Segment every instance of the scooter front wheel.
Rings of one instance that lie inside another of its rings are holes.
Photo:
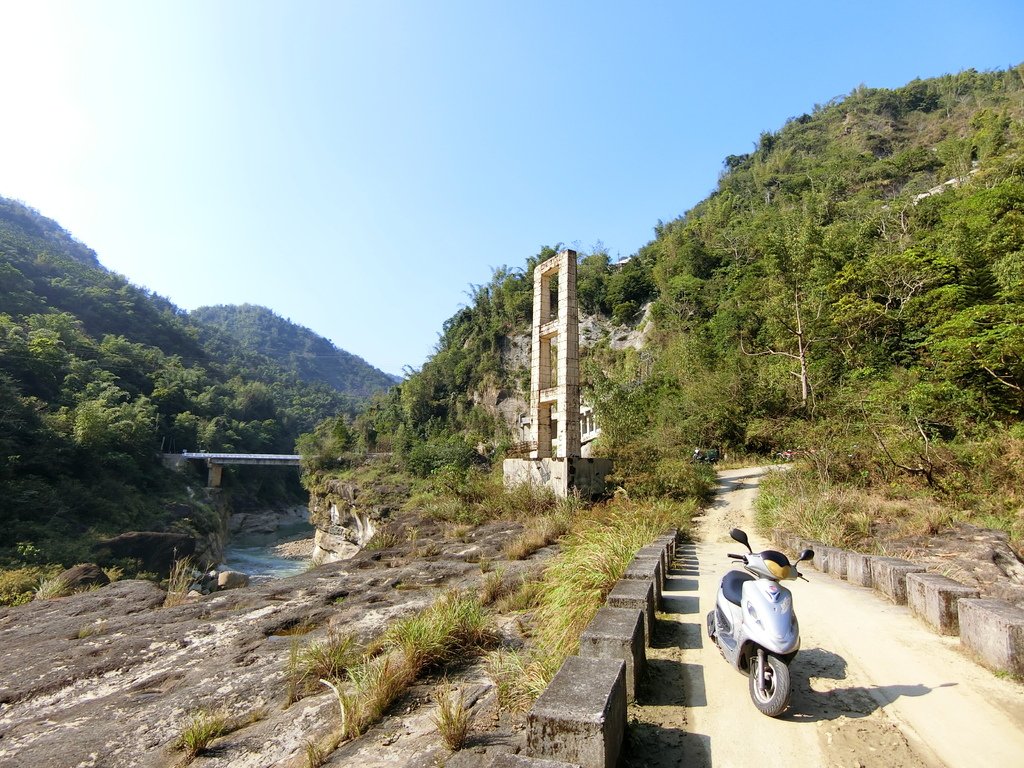
[[[758,678],[758,658],[752,658],[750,662],[749,679],[749,690],[751,698],[755,706],[761,713],[771,717],[778,717],[788,706],[791,693],[791,681],[789,668],[782,660],[773,655],[765,653],[763,657],[764,663],[764,686],[762,690]]]

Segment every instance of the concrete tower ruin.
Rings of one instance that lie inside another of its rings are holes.
[[[530,459],[506,459],[503,469],[506,486],[526,482],[548,486],[562,497],[577,489],[587,497],[599,495],[604,489],[604,476],[610,469],[610,461],[605,459],[581,458],[581,414],[579,360],[579,315],[576,288],[577,256],[576,251],[566,250],[534,267],[534,280],[530,404]]]

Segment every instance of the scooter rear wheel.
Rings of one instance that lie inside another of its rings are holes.
[[[755,706],[761,713],[771,717],[778,717],[788,706],[791,693],[791,681],[789,668],[781,659],[766,653],[764,657],[765,667],[764,671],[765,681],[764,691],[760,690],[757,678],[757,662],[756,658],[751,659],[749,674],[749,690],[751,698]]]

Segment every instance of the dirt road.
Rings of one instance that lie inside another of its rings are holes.
[[[958,650],[958,640],[936,636],[907,611],[864,589],[802,567],[810,583],[790,581],[802,634],[802,648],[791,667],[794,684],[791,708],[781,718],[771,719],[758,713],[749,699],[746,678],[728,665],[704,631],[705,614],[713,607],[718,581],[731,564],[725,554],[744,549],[727,536],[733,526],[747,530],[755,552],[773,546],[755,534],[751,506],[763,468],[720,471],[718,499],[699,522],[698,542],[682,550],[666,586],[665,604],[649,655],[651,672],[641,692],[641,704],[630,707],[631,733],[626,749],[627,765],[733,768],[772,764],[795,768],[842,766],[849,768],[940,766],[1024,766],[1024,685],[998,678],[968,659]]]

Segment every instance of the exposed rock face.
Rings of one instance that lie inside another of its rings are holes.
[[[416,537],[397,529],[401,548],[369,552],[289,578],[213,594],[173,608],[162,608],[165,594],[149,581],[120,581],[96,591],[0,610],[0,764],[6,768],[129,767],[169,766],[182,760],[172,746],[195,709],[224,707],[239,718],[263,711],[263,718],[219,740],[192,764],[198,768],[246,768],[305,765],[306,742],[319,740],[337,726],[338,706],[334,694],[326,690],[285,707],[288,662],[293,642],[303,646],[333,630],[353,633],[364,642],[380,633],[386,623],[427,606],[447,587],[472,587],[481,581],[480,559],[499,559],[502,544],[522,527],[516,523],[492,523],[474,530],[461,541],[436,540],[437,524],[420,521]],[[426,765],[446,756],[431,722],[433,681],[413,689],[394,709],[387,724],[336,752],[327,765],[345,765],[358,754],[375,759],[359,765]],[[471,695],[493,709],[494,691],[476,666],[461,674],[479,677]],[[506,574],[510,578],[539,563],[509,563]],[[508,744],[498,737],[487,743]],[[293,634],[313,626],[307,635]],[[514,622],[505,631],[515,633]]]
[[[174,560],[194,555],[196,548],[196,542],[192,537],[185,534],[168,532],[140,532],[135,531],[125,533],[97,544],[94,550],[100,562],[125,559],[135,559],[140,561],[143,570],[161,574],[168,573]]]
[[[303,506],[292,506],[279,509],[267,509],[252,511],[232,512],[228,521],[228,532],[232,537],[240,535],[273,537],[284,527],[308,521],[309,513],[307,508]]]
[[[1002,599],[1024,608],[1024,563],[1009,544],[1008,535],[1002,531],[978,527],[967,524],[958,524],[952,528],[933,535],[906,538],[889,543],[889,551],[904,556],[967,585],[977,587],[984,597]]]
[[[409,492],[408,485],[396,484],[387,479],[364,485],[332,478],[318,493],[310,493],[310,521],[316,528],[314,550],[312,556],[313,562],[320,563],[334,562],[351,557],[371,539],[381,525],[400,509]]]

